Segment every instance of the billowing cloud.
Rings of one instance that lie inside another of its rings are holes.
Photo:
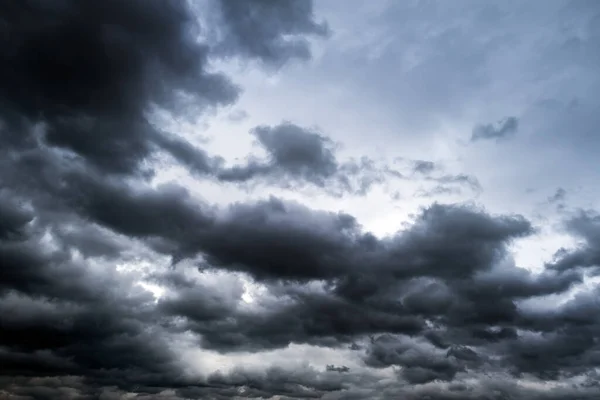
[[[220,74],[207,71],[209,48],[195,40],[196,23],[185,3],[168,4],[162,1],[132,1],[124,5],[116,1],[105,2],[101,7],[91,2],[66,1],[56,4],[44,1],[2,7],[3,21],[2,47],[6,49],[2,61],[2,116],[8,127],[2,132],[6,139],[26,145],[34,139],[34,129],[23,124],[43,124],[44,138],[48,144],[70,150],[106,172],[132,172],[140,167],[140,163],[151,151],[156,133],[144,116],[153,107],[161,107],[173,112],[181,112],[186,103],[197,105],[214,106],[228,104],[235,100],[238,90],[227,78]]]
[[[288,122],[284,122],[275,126],[258,126],[250,132],[267,154],[267,159],[263,160],[253,157],[244,165],[220,169],[217,174],[219,180],[230,182],[256,182],[265,181],[273,185],[299,188],[307,184],[313,185],[336,196],[340,196],[345,193],[363,194],[374,185],[382,182],[390,175],[388,170],[384,167],[376,167],[374,161],[368,159],[341,161],[336,156],[336,144],[321,133],[311,129],[307,129]]]
[[[220,11],[222,25],[218,25],[222,39],[218,42],[217,48],[225,54],[257,59],[269,65],[279,66],[292,59],[308,60],[311,56],[310,46],[307,37],[312,36],[322,37],[328,35],[329,31],[328,25],[324,22],[317,22],[314,18],[313,1],[297,0],[292,0],[280,3],[262,0],[246,2],[232,2],[224,0],[217,0],[217,6]]]
[[[544,236],[547,221],[525,213],[495,212],[493,208],[470,202],[421,201],[417,208],[398,202],[406,215],[385,216],[394,227],[388,235],[377,232],[346,207],[357,197],[376,210],[380,202],[367,197],[387,180],[425,186],[422,193],[436,197],[440,193],[468,188],[476,196],[487,190],[473,171],[457,172],[439,160],[446,150],[416,155],[397,171],[374,157],[343,158],[333,129],[326,134],[308,121],[269,124],[254,120],[254,111],[233,118],[231,107],[245,89],[235,82],[234,64],[243,64],[244,74],[262,74],[266,70],[276,80],[293,74],[294,62],[308,62],[313,56],[312,40],[332,37],[334,31],[307,1],[31,1],[0,5],[0,399],[537,399],[537,400],[598,399],[598,368],[600,368],[600,317],[596,282],[600,262],[600,217],[589,209],[559,214],[564,218],[560,233],[572,240],[536,270],[515,254],[526,238],[527,244]],[[261,155],[250,155],[237,165],[228,165],[228,154],[215,154],[172,126],[169,132],[154,117],[158,111],[176,119],[215,117],[210,112],[224,112],[231,119],[225,129],[249,131]],[[498,125],[481,125],[473,132],[473,141],[515,134],[519,120],[510,116]],[[212,184],[229,195],[243,183],[250,189],[249,198],[213,199]],[[300,190],[309,186],[336,204],[332,207]],[[168,167],[181,167],[186,174],[185,180],[165,177]],[[327,55],[300,65],[307,70],[327,61]],[[564,201],[566,190],[560,187],[550,202]],[[451,34],[446,42],[451,48],[461,49]],[[413,62],[429,52],[414,52]],[[285,114],[266,120],[285,121]],[[462,66],[454,57],[450,66]]]

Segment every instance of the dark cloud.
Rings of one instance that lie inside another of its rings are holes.
[[[342,162],[338,160],[335,153],[337,145],[321,133],[315,130],[304,128],[288,122],[284,122],[275,126],[259,126],[250,131],[267,154],[267,160],[253,158],[245,165],[221,169],[218,173],[218,178],[223,181],[236,182],[258,181],[262,180],[274,185],[288,187],[300,187],[310,184],[337,196],[347,193],[364,194],[372,186],[377,183],[382,183],[385,177],[389,175],[385,168],[376,168],[373,161],[366,158]]]
[[[112,259],[116,259],[121,256],[124,256],[126,251],[132,244],[120,237],[107,230],[93,224],[79,225],[75,223],[69,224],[65,222],[56,228],[54,233],[60,240],[65,248],[76,251],[85,257],[99,257]]]
[[[224,105],[236,100],[237,90],[223,75],[205,72],[210,49],[195,40],[196,23],[185,2],[175,3],[157,0],[148,2],[134,1],[123,4],[118,1],[104,2],[101,7],[92,2],[67,1],[56,3],[45,1],[31,1],[7,4],[1,7],[3,53],[0,74],[2,117],[9,127],[2,133],[11,141],[25,142],[31,134],[18,128],[23,120],[43,124],[46,143],[73,151],[107,172],[131,172],[139,168],[140,162],[152,151],[153,129],[144,116],[155,106],[177,113],[187,101],[199,105]]]
[[[284,397],[295,398],[320,398],[327,393],[339,391],[343,388],[343,380],[336,374],[331,374],[322,375],[310,368],[300,368],[293,370],[288,370],[278,367],[273,367],[261,372],[242,368],[237,368],[229,374],[216,373],[209,377],[208,382],[214,385],[223,385],[241,388],[241,394],[248,398],[256,397],[269,398],[276,394]]]
[[[346,366],[339,366],[331,365],[327,365],[326,368],[327,371],[340,372],[338,373],[349,372],[350,370],[350,368]]]
[[[295,177],[304,177],[322,186],[325,180],[335,174],[339,168],[330,140],[319,133],[308,130],[290,123],[284,123],[275,127],[259,126],[251,132],[256,138],[258,142],[266,151],[269,157],[268,162],[251,164],[246,167],[222,172],[222,179],[235,181],[240,180],[245,180],[256,175],[279,173],[288,174]]]
[[[0,240],[13,240],[22,236],[27,224],[32,221],[34,217],[31,211],[26,210],[25,208],[21,206],[8,196],[0,192]]]
[[[25,398],[98,398],[100,388],[112,387],[146,393],[188,385],[161,329],[153,297],[133,283],[133,278],[115,270],[114,262],[140,238],[158,250],[173,253],[169,235],[181,245],[182,233],[201,227],[204,216],[177,189],[162,188],[155,192],[122,177],[150,171],[146,162],[156,150],[165,151],[194,171],[212,172],[220,161],[179,138],[159,131],[145,116],[157,108],[184,116],[191,111],[228,104],[237,98],[238,89],[222,74],[207,71],[211,47],[196,40],[197,22],[186,3],[158,1],[105,2],[100,6],[87,1],[29,1],[0,5],[0,39],[3,49],[0,70],[1,139],[0,248],[0,334],[3,375],[2,389]],[[270,32],[269,41],[276,42],[290,31],[282,25],[278,32]],[[171,226],[167,235],[158,232]]]
[[[13,377],[8,387],[27,377],[54,377],[59,380],[72,376],[77,384],[71,386],[66,381],[64,390],[86,387],[90,390],[104,386],[115,386],[126,388],[185,384],[177,375],[177,362],[160,331],[153,314],[154,302],[149,293],[134,286],[132,277],[117,273],[108,263],[100,266],[81,261],[66,249],[57,250],[45,243],[43,226],[33,225],[24,236],[17,241],[9,239],[0,241],[1,276],[0,295],[0,340],[2,344],[0,356],[4,376]],[[41,398],[42,393],[48,393],[46,398],[61,398],[61,390],[43,385],[33,391],[34,385],[27,384],[28,390],[19,389],[15,393]]]
[[[370,348],[367,351],[366,361],[367,365],[380,368],[394,365],[402,367],[400,374],[403,379],[412,384],[422,384],[436,380],[449,381],[455,377],[456,373],[464,369],[463,366],[446,357],[444,353],[436,349],[432,346],[427,347],[427,343],[420,345],[405,338],[383,335],[372,341]]]
[[[573,296],[568,291],[598,271],[600,218],[592,212],[580,212],[566,224],[570,233],[582,239],[578,247],[558,253],[554,261],[535,274],[515,264],[509,252],[514,241],[536,232],[530,221],[519,215],[493,215],[469,205],[433,204],[423,208],[404,228],[384,238],[365,231],[351,214],[320,211],[275,197],[221,207],[201,202],[177,184],[151,186],[146,179],[161,155],[169,155],[198,176],[241,182],[256,179],[272,183],[310,184],[326,191],[363,191],[388,172],[367,159],[338,161],[335,144],[320,132],[288,123],[257,127],[251,132],[268,156],[237,167],[225,167],[224,160],[150,123],[146,116],[155,109],[184,115],[233,102],[239,90],[224,76],[209,69],[210,60],[225,56],[259,60],[271,66],[311,56],[306,36],[326,35],[326,24],[315,22],[310,1],[213,3],[222,25],[206,27],[223,35],[216,41],[197,42],[197,19],[186,2],[150,1],[141,2],[31,1],[0,4],[0,41],[3,45],[0,68],[0,291],[0,397],[20,399],[117,399],[134,395],[141,399],[313,398],[336,399],[392,398],[423,399],[598,399],[596,368],[600,367],[598,289],[582,287]],[[358,366],[293,367],[273,365],[194,374],[182,361],[182,348],[189,345],[224,354],[282,349],[294,343],[353,350]],[[436,185],[466,186],[479,191],[479,183],[469,175],[435,174],[436,164],[418,160],[411,171]],[[515,377],[541,382],[570,383],[549,391],[519,385]],[[501,136],[516,128],[516,120],[485,132],[481,138]],[[246,283],[265,289],[254,302],[245,302]],[[157,300],[140,282],[158,284],[165,293]],[[378,373],[389,366],[396,370],[395,378],[383,381]],[[545,306],[553,296],[567,299],[551,309]]]
[[[387,239],[380,240],[363,231],[352,216],[339,213],[314,212],[304,206],[272,199],[254,204],[239,204],[232,206],[204,237],[200,236],[195,240],[199,250],[203,252],[210,264],[248,272],[259,278],[323,279],[344,276],[352,272],[361,272],[365,263],[371,266],[373,273],[390,273],[400,277],[423,276],[445,276],[469,275],[480,269],[484,270],[505,254],[505,244],[512,239],[531,233],[530,223],[521,217],[494,218],[465,207],[434,205],[421,214],[410,229]]]
[[[598,289],[596,288],[579,294],[549,314],[531,310],[525,314],[530,331],[516,339],[506,341],[503,345],[505,353],[505,359],[517,374],[529,373],[537,375],[542,379],[553,379],[566,378],[582,374],[589,370],[597,367],[599,344],[597,338],[600,326],[596,311],[598,306],[597,301]]]
[[[261,312],[250,312],[229,307],[218,315],[207,315],[207,311],[194,310],[194,296],[179,296],[173,299],[165,299],[161,307],[170,311],[172,315],[186,318],[188,329],[200,335],[203,346],[224,352],[239,351],[258,351],[285,347],[292,343],[306,343],[325,346],[335,346],[342,343],[346,343],[358,335],[363,335],[375,332],[389,332],[413,334],[423,329],[423,322],[418,316],[404,315],[397,315],[362,304],[358,304],[331,295],[312,293],[290,297],[285,304],[271,304],[268,309]],[[233,304],[230,300],[225,304]]]
[[[428,174],[432,172],[436,169],[436,165],[434,162],[421,160],[416,160],[418,161],[414,161],[414,165],[413,168],[414,172],[417,172],[423,174]]]
[[[158,149],[165,151],[196,173],[214,174],[221,160],[176,137],[159,132],[147,119],[147,114],[159,108],[177,117],[186,117],[207,108],[230,104],[236,100],[239,90],[224,74],[208,72],[210,59],[221,56],[210,45],[197,40],[200,27],[187,2],[168,2],[163,0],[120,2],[111,0],[98,7],[93,2],[68,1],[63,2],[31,1],[1,6],[3,56],[1,60],[0,79],[2,112],[0,116],[6,127],[1,131],[2,138],[22,147],[32,147],[40,138],[47,144],[71,151],[105,172],[120,173],[148,172],[148,166],[141,162]],[[231,54],[247,57],[257,57],[269,62],[283,63],[290,59],[309,56],[309,45],[302,39],[305,34],[325,34],[326,26],[313,21],[311,1],[276,3],[257,1],[243,2],[242,6],[219,1],[219,8],[224,18],[220,28],[230,32],[222,43]],[[283,39],[290,35],[294,35],[294,40]]]
[[[356,336],[387,332],[411,334],[425,333],[425,319],[436,321],[446,328],[429,337],[437,337],[436,346],[445,341],[467,345],[483,345],[516,338],[516,329],[530,326],[515,304],[521,299],[563,292],[581,279],[581,275],[549,273],[535,276],[525,270],[502,264],[510,238],[529,233],[530,225],[522,219],[511,217],[495,219],[469,209],[437,206],[425,211],[411,228],[396,237],[381,241],[362,234],[351,218],[341,225],[340,215],[322,214],[315,222],[315,229],[310,227],[308,210],[273,201],[232,211],[235,217],[222,227],[227,234],[213,239],[218,245],[202,252],[209,266],[246,272],[261,280],[304,281],[326,279],[333,285],[325,293],[284,290],[291,298],[273,304],[258,314],[237,309],[230,300],[214,300],[225,307],[216,315],[198,307],[194,294],[165,299],[162,306],[172,314],[188,319],[190,329],[200,335],[205,346],[225,351],[242,349],[255,351],[263,348],[284,347],[291,343],[335,344],[352,342]],[[469,355],[456,347],[451,355],[459,357]],[[286,226],[264,225],[264,221],[278,221]],[[231,240],[236,236],[254,239],[248,244],[240,239]],[[252,230],[237,224],[244,220]],[[303,224],[304,230],[296,230],[294,224]],[[310,230],[327,228],[319,234]],[[199,294],[209,295],[205,288]]]
[[[518,400],[532,399],[541,400],[560,400],[591,399],[598,394],[597,390],[587,388],[580,384],[564,385],[550,389],[544,386],[544,382],[535,382],[539,385],[526,385],[506,381],[500,377],[487,378],[481,379],[478,383],[462,382],[446,385],[441,384],[419,385],[392,389],[379,398],[386,399],[394,399],[393,392],[402,394],[406,399],[415,400],[425,399],[432,400],[482,400],[486,399],[501,400],[513,399]]]
[[[269,65],[280,66],[291,59],[307,60],[311,57],[310,46],[306,36],[326,36],[330,32],[326,22],[317,22],[314,17],[312,1],[300,0],[292,0],[281,2],[275,2],[268,0],[260,0],[245,2],[232,2],[225,0],[217,0],[216,3],[222,18],[222,25],[218,25],[222,39],[217,44],[217,49],[227,55],[247,57],[253,59],[257,59]]]
[[[81,275],[81,284],[71,278],[65,279],[60,268],[47,276],[39,276],[34,271],[8,284],[22,292],[55,297],[68,294],[67,299],[72,299],[76,288],[84,300],[95,306],[81,307],[61,303],[57,298],[50,303],[21,303],[19,320],[15,321],[8,313],[3,313],[3,340],[16,354],[8,358],[15,372],[36,371],[33,366],[41,363],[40,371],[59,375],[84,366],[92,371],[102,366],[123,365],[122,376],[113,372],[109,377],[91,375],[99,382],[144,391],[163,385],[174,385],[177,380],[164,371],[156,371],[156,378],[136,378],[136,373],[125,368],[132,362],[127,357],[140,358],[135,363],[140,368],[142,356],[135,352],[128,356],[122,350],[138,347],[144,358],[152,354],[146,345],[164,347],[138,330],[145,324],[152,326],[158,315],[183,317],[189,322],[187,328],[200,335],[205,346],[222,350],[282,347],[293,342],[332,345],[372,333],[394,332],[413,335],[425,329],[423,316],[444,327],[438,334],[453,343],[452,347],[420,343],[383,336],[375,340],[368,352],[367,365],[402,365],[401,378],[412,383],[451,380],[461,371],[481,365],[481,357],[467,346],[484,346],[489,352],[500,341],[507,361],[519,371],[542,373],[550,368],[564,368],[572,354],[581,355],[593,348],[595,342],[583,339],[573,353],[562,350],[551,358],[548,348],[527,346],[527,337],[511,333],[510,326],[542,331],[560,323],[575,327],[586,321],[595,321],[593,308],[582,314],[584,299],[553,316],[530,314],[522,315],[512,306],[507,317],[501,317],[505,311],[486,311],[491,307],[506,307],[507,301],[563,291],[569,285],[569,278],[560,283],[559,277],[525,279],[513,266],[490,268],[482,264],[483,275],[467,275],[454,268],[457,280],[432,268],[431,274],[442,279],[436,288],[419,286],[413,279],[390,282],[395,273],[375,268],[371,276],[375,284],[367,296],[349,292],[346,278],[328,294],[285,289],[291,302],[281,299],[269,307],[271,311],[249,312],[237,308],[242,288],[223,289],[204,287],[185,279],[173,270],[160,280],[170,286],[173,294],[161,299],[155,309],[149,299],[131,297],[132,305],[118,299],[120,312],[104,296],[115,297],[95,290],[98,280]],[[417,248],[426,244],[434,247],[413,253],[431,256],[445,246],[431,236],[421,242],[419,237],[431,229],[431,235],[443,232],[445,224],[456,218],[450,225],[488,240],[512,235],[514,227],[507,225],[511,220],[490,220],[488,228],[476,227],[488,218],[473,214],[471,223],[462,224],[468,214],[456,217],[467,210],[436,210],[426,212],[422,219],[432,226],[417,223],[405,240]],[[325,384],[334,392],[342,388],[327,381],[298,381],[289,373],[280,372],[278,378],[290,383],[280,387],[262,375],[240,378],[217,376],[210,379],[210,384],[219,387],[216,392],[224,391],[228,386],[243,387],[253,393],[290,395],[298,390],[301,397],[321,396]],[[78,363],[77,367],[51,358],[46,361],[40,356],[17,362],[16,356],[34,349],[48,349]],[[48,329],[44,341],[27,339],[26,333],[33,325],[38,332]],[[530,358],[523,349],[546,354],[540,363],[526,363]],[[84,345],[89,341],[89,346],[104,346],[101,359],[94,358]],[[129,329],[136,342],[112,340],[111,335],[121,334]],[[14,307],[19,298],[7,294],[1,302],[6,308]],[[469,250],[466,246],[453,257],[459,258],[480,247],[480,243]],[[393,292],[407,293],[401,303],[393,304]],[[436,256],[447,265],[452,253],[447,250]],[[148,359],[153,368],[170,362],[168,357],[162,360]],[[206,396],[207,388],[195,388],[187,383],[192,388],[183,390]],[[107,357],[117,349],[121,365]],[[498,330],[487,328],[499,323],[509,324]],[[94,327],[91,332],[78,327],[78,323]],[[123,294],[123,287],[118,283],[112,289]],[[53,318],[66,319],[63,325],[53,322]],[[76,329],[78,340],[72,338],[70,329]],[[9,263],[3,270],[16,271]],[[431,220],[444,217],[446,222]],[[574,335],[572,329],[563,335]],[[3,253],[5,263],[9,253]],[[31,248],[23,253],[32,254]]]
[[[331,147],[332,143],[325,137],[318,133],[305,130],[295,125],[285,123],[276,127],[261,126],[254,129],[253,134],[270,155],[274,163],[290,173],[300,175],[310,173],[326,177],[336,172],[337,168],[337,163]]]
[[[146,344],[165,350],[164,335],[147,336],[145,326],[164,334],[193,333],[203,347],[221,352],[269,350],[299,343],[329,346],[349,345],[371,334],[390,334],[425,337],[431,345],[421,344],[443,361],[417,358],[399,377],[408,382],[452,380],[467,367],[476,369],[484,362],[464,349],[471,347],[475,353],[505,350],[504,361],[516,371],[533,373],[536,365],[521,362],[520,344],[524,337],[517,330],[544,331],[556,321],[547,315],[525,314],[516,306],[519,300],[563,292],[582,279],[578,272],[549,271],[534,275],[507,262],[509,243],[533,232],[530,222],[519,216],[491,216],[475,208],[437,204],[423,210],[406,229],[382,240],[365,231],[349,214],[314,211],[302,205],[275,199],[218,208],[197,202],[183,188],[172,185],[153,188],[97,174],[75,161],[63,165],[50,155],[45,158],[22,158],[19,171],[35,184],[26,203],[20,204],[18,196],[6,194],[2,210],[11,217],[3,230],[2,279],[5,297],[15,291],[36,298],[66,299],[57,305],[83,336],[76,341],[103,349],[107,359],[81,355],[87,348],[71,348],[68,344],[75,339],[67,328],[32,316],[37,325],[19,325],[7,319],[4,325],[15,375],[23,374],[31,363],[41,363],[57,377],[76,369],[96,386],[110,385],[150,393],[153,387],[187,386],[201,397],[227,390],[227,379],[217,388],[196,387],[171,375],[177,368],[168,354],[159,353],[148,363],[166,368],[148,375],[143,363],[138,373],[108,358],[115,351],[127,366],[136,356],[154,357]],[[241,272],[266,285],[279,299],[256,310],[240,307],[241,287],[234,285],[225,291],[183,278],[184,265],[156,281],[170,290],[159,302],[137,299],[128,308],[110,311],[125,300],[108,301],[103,298],[120,299],[131,290],[112,284],[121,293],[115,298],[93,274],[84,272],[88,263],[74,260],[71,250],[79,248],[92,260],[109,260],[124,251],[112,241],[115,235],[144,243],[158,252],[180,258],[202,256],[203,269]],[[65,223],[56,228],[55,239],[65,243],[60,253],[39,245],[42,235],[35,230],[61,215]],[[21,342],[29,326],[48,331],[45,341]],[[560,371],[571,355],[561,353],[547,361]],[[87,326],[97,320],[107,331],[86,332],[76,324]],[[67,306],[74,300],[92,303],[77,314]],[[72,365],[38,354],[45,349],[77,364]],[[119,333],[131,328],[130,339],[124,342],[114,339],[112,327]],[[121,371],[97,377],[94,369],[111,367]],[[583,221],[573,223],[583,232],[594,233]],[[594,343],[582,340],[582,352],[592,351]],[[46,181],[51,176],[61,176],[60,186]],[[312,281],[323,281],[323,289],[310,289]],[[34,175],[40,164],[47,175]],[[271,391],[284,394],[284,389],[274,385]],[[261,385],[255,393],[271,393]],[[119,345],[132,349],[129,357]],[[403,358],[389,365],[408,363]],[[38,239],[27,239],[33,233]]]
[[[574,249],[561,249],[555,255],[554,259],[547,267],[561,271],[583,268],[597,270],[600,265],[600,217],[595,211],[586,211],[580,210],[575,216],[566,222],[566,227],[569,232],[583,241]]]
[[[507,117],[497,122],[497,124],[481,124],[474,127],[471,137],[471,141],[473,142],[481,140],[487,140],[494,139],[498,140],[513,135],[517,132],[519,125],[519,120],[515,117]]]
[[[169,154],[172,158],[188,168],[191,172],[197,176],[211,177],[223,162],[223,158],[216,156],[211,156],[204,150],[196,147],[187,141],[172,134],[163,133],[155,135],[155,142],[165,153]]]

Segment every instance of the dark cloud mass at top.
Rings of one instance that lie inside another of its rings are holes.
[[[301,399],[556,400],[600,398],[600,318],[597,287],[587,283],[600,266],[600,217],[591,210],[571,214],[563,227],[579,243],[559,251],[538,271],[523,268],[512,255],[516,242],[537,236],[540,227],[521,214],[497,214],[476,205],[430,202],[389,235],[375,235],[348,211],[329,211],[269,192],[258,199],[230,201],[225,205],[199,199],[192,187],[151,181],[166,155],[197,179],[221,185],[257,184],[274,190],[312,188],[337,196],[341,205],[350,195],[363,196],[377,183],[402,176],[367,157],[340,159],[338,143],[319,130],[290,122],[257,125],[249,131],[264,156],[252,156],[235,166],[176,132],[164,132],[149,116],[159,109],[178,120],[235,104],[243,88],[216,66],[233,58],[269,68],[311,59],[311,41],[332,35],[328,23],[316,17],[312,1],[163,1],[21,0],[0,3],[0,261],[0,399],[243,399]],[[464,174],[436,174],[441,167],[430,161],[413,161],[410,175],[441,185],[464,185],[481,192],[477,178]],[[518,120],[511,116],[498,126],[478,126],[472,140],[501,138],[517,131]],[[292,363],[293,355],[311,346],[323,357],[340,356],[322,363]],[[261,362],[237,365],[238,357],[248,357]],[[233,368],[220,370],[221,360],[232,360]],[[257,288],[252,301],[246,298],[249,286]],[[561,201],[567,192],[561,189],[551,201]],[[153,296],[151,285],[160,287],[161,296]]]
[[[2,135],[24,146],[34,139],[29,125],[44,123],[44,137],[48,144],[70,150],[107,172],[134,172],[152,149],[156,134],[143,115],[155,106],[177,111],[188,101],[207,106],[222,105],[234,101],[238,93],[235,87],[224,75],[206,72],[210,48],[196,41],[198,27],[184,2],[152,1],[109,1],[100,3],[92,1],[26,1],[5,3],[1,6],[2,24],[1,96],[3,120],[7,126]]]

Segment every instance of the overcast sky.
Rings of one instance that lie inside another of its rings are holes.
[[[223,399],[590,400],[600,398],[600,170],[600,2],[593,0],[476,1],[392,0],[125,0],[26,0],[0,3],[0,399]]]

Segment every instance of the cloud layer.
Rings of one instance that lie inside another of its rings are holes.
[[[560,203],[560,231],[571,240],[537,269],[518,263],[514,249],[525,240],[538,240],[543,227],[534,216],[495,211],[473,202],[437,202],[439,194],[486,191],[474,174],[458,172],[441,162],[415,157],[392,164],[371,155],[348,155],[341,144],[315,125],[291,122],[280,114],[262,124],[235,118],[255,145],[245,159],[234,164],[182,132],[168,131],[152,117],[161,112],[174,120],[207,119],[237,103],[245,94],[229,64],[242,63],[248,76],[257,70],[283,77],[299,64],[308,70],[318,44],[335,36],[335,30],[315,12],[312,1],[174,2],[155,0],[97,3],[76,1],[27,1],[0,5],[0,188],[0,398],[12,399],[184,399],[295,398],[350,399],[524,399],[553,400],[598,399],[600,358],[599,288],[594,282],[600,263],[600,217],[592,210],[569,210],[562,186],[546,203]],[[388,191],[398,183],[414,189],[414,198],[428,198],[388,235],[375,234],[343,205],[379,190],[396,202]],[[508,117],[497,124],[474,125],[470,141],[505,138],[520,131],[520,117]],[[247,190],[248,198],[231,200],[200,198],[204,185]],[[308,187],[337,202],[333,210],[317,206],[311,198],[293,199]],[[175,179],[160,184],[154,179],[169,168],[181,168],[195,184],[186,185]]]

